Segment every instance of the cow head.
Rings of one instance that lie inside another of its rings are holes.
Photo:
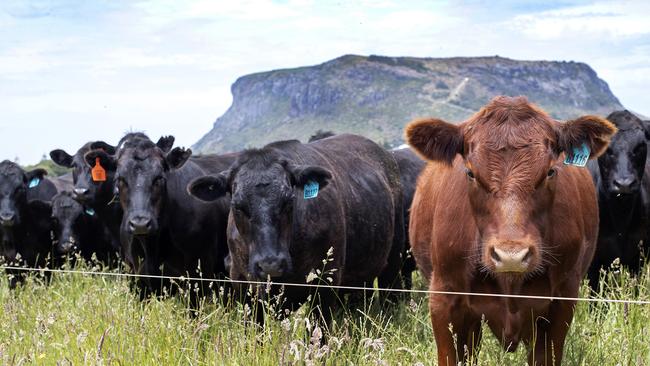
[[[162,138],[156,145],[142,133],[128,134],[120,143],[118,152],[116,156],[111,156],[101,151],[93,150],[85,155],[86,163],[92,166],[98,159],[102,165],[116,166],[115,185],[124,214],[122,224],[122,229],[127,237],[157,235],[159,228],[159,219],[163,208],[166,189],[166,176],[169,171],[180,168],[191,155],[191,151],[180,148],[175,148],[169,152],[174,137]]]
[[[645,123],[629,111],[625,110],[612,113],[606,118],[618,128],[618,132],[614,136],[606,151],[598,158],[598,162],[601,178],[601,189],[605,194],[615,197],[622,195],[638,194],[645,169],[647,150],[647,143],[650,138],[650,131],[646,128]]]
[[[5,161],[0,162],[0,246],[2,256],[9,261],[13,261],[18,253],[20,243],[16,242],[15,238],[16,232],[16,227],[21,226],[24,222],[28,222],[33,218],[32,211],[40,213],[38,205],[27,201],[27,193],[29,189],[34,189],[44,177],[47,173],[42,169],[37,169],[25,172],[20,166],[5,159]]]
[[[73,198],[73,194],[68,192],[62,192],[53,197],[51,203],[47,202],[41,203],[44,205],[50,205],[51,209],[52,230],[54,235],[54,252],[58,255],[66,255],[78,249],[80,237],[80,233],[86,230],[90,230],[90,226],[94,211],[83,206]]]
[[[113,178],[115,170],[115,166],[108,161],[103,161],[107,164],[101,166],[106,170],[106,181],[94,181],[92,177],[91,170],[95,164],[94,160],[92,166],[86,163],[85,156],[89,151],[96,150],[101,151],[108,155],[114,155],[117,148],[102,141],[90,142],[81,147],[74,155],[70,155],[65,151],[61,149],[51,150],[50,155],[51,159],[58,165],[72,169],[74,186],[73,193],[74,198],[83,204],[93,206],[98,203],[105,204],[111,199],[113,190]]]
[[[548,228],[551,208],[559,179],[569,168],[562,163],[565,154],[573,155],[573,150],[586,144],[591,151],[590,158],[598,157],[606,148],[616,129],[610,122],[595,116],[587,116],[561,123],[554,121],[544,112],[529,104],[525,98],[497,97],[467,121],[459,125],[453,125],[437,119],[427,119],[412,122],[406,129],[406,137],[409,144],[427,160],[451,165],[455,159],[460,159],[451,169],[458,169],[458,174],[463,174],[473,217],[478,229],[480,265],[490,273],[529,274],[542,270],[545,260],[544,253],[551,247]]]
[[[23,212],[24,214],[27,207],[27,192],[31,185],[38,185],[47,173],[42,169],[37,169],[25,172],[20,166],[12,162],[6,160],[0,163],[0,225],[7,227],[21,224]]]
[[[275,150],[267,149],[245,151],[231,168],[217,176],[205,176],[196,179],[187,186],[190,194],[204,201],[212,201],[231,193],[231,214],[243,244],[247,246],[249,276],[256,279],[279,278],[292,272],[292,262],[290,252],[295,195],[297,191],[301,191],[303,186],[309,182],[317,182],[321,189],[325,188],[331,178],[330,172],[320,167],[294,165],[283,158]]]

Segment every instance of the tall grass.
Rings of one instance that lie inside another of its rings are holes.
[[[364,307],[341,309],[328,333],[321,329],[305,307],[281,320],[269,320],[263,328],[251,321],[251,310],[243,304],[206,304],[194,316],[189,314],[187,296],[141,301],[131,289],[128,279],[75,274],[54,274],[48,285],[37,276],[30,276],[25,284],[13,292],[8,289],[6,276],[0,276],[0,363],[7,365],[41,364],[190,365],[276,365],[280,364],[355,365],[435,365],[436,349],[430,326],[426,295],[413,295],[412,299],[382,310],[371,298]],[[565,349],[565,365],[650,365],[650,306],[642,305],[600,303],[595,304],[579,303]],[[639,276],[632,279],[625,270],[609,273],[599,296],[620,299],[650,299],[650,276],[648,268]],[[505,353],[486,327],[478,363],[482,365],[512,365],[525,363],[526,353],[523,345],[514,353]],[[419,286],[424,287],[418,277]]]

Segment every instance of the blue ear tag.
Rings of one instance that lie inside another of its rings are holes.
[[[312,181],[308,181],[304,186],[304,199],[309,199],[316,198],[318,194],[319,190],[319,186],[318,182]]]
[[[86,208],[85,211],[86,214],[90,216],[94,216],[95,215],[95,211],[91,208]]]
[[[590,154],[590,150],[588,146],[584,143],[579,147],[573,147],[573,156],[571,159],[567,153],[567,155],[563,163],[567,165],[572,165],[580,167],[585,167],[589,158]]]
[[[40,178],[36,177],[35,177],[31,179],[28,185],[28,188],[33,188],[39,185],[40,183]]]

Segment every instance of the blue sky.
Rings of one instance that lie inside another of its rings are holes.
[[[626,107],[650,117],[648,90],[650,83],[650,1],[589,2],[571,1],[520,2],[516,1],[410,1],[388,0],[336,1],[286,0],[209,1],[201,0],[175,1],[25,1],[3,0],[0,5],[0,159],[19,157],[22,163],[32,163],[54,148],[64,148],[72,153],[86,141],[100,139],[114,144],[128,130],[146,131],[154,139],[163,134],[175,134],[178,145],[190,146],[210,129],[215,121],[231,104],[230,86],[240,75],[273,69],[317,64],[344,54],[434,57],[498,55],[515,59],[538,60],[572,60],[589,63]]]

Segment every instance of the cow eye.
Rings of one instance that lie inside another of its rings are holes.
[[[475,179],[475,175],[474,174],[470,169],[466,169],[466,173],[467,177],[471,180],[474,180]]]
[[[606,155],[610,156],[613,155],[613,150],[611,148],[607,148],[606,153],[605,151]]]
[[[644,144],[640,144],[635,147],[633,151],[633,155],[637,156],[642,154],[644,151],[645,150],[644,147],[646,147],[645,142]]]
[[[556,169],[552,168],[547,172],[547,177],[550,178],[554,177],[557,173]]]

